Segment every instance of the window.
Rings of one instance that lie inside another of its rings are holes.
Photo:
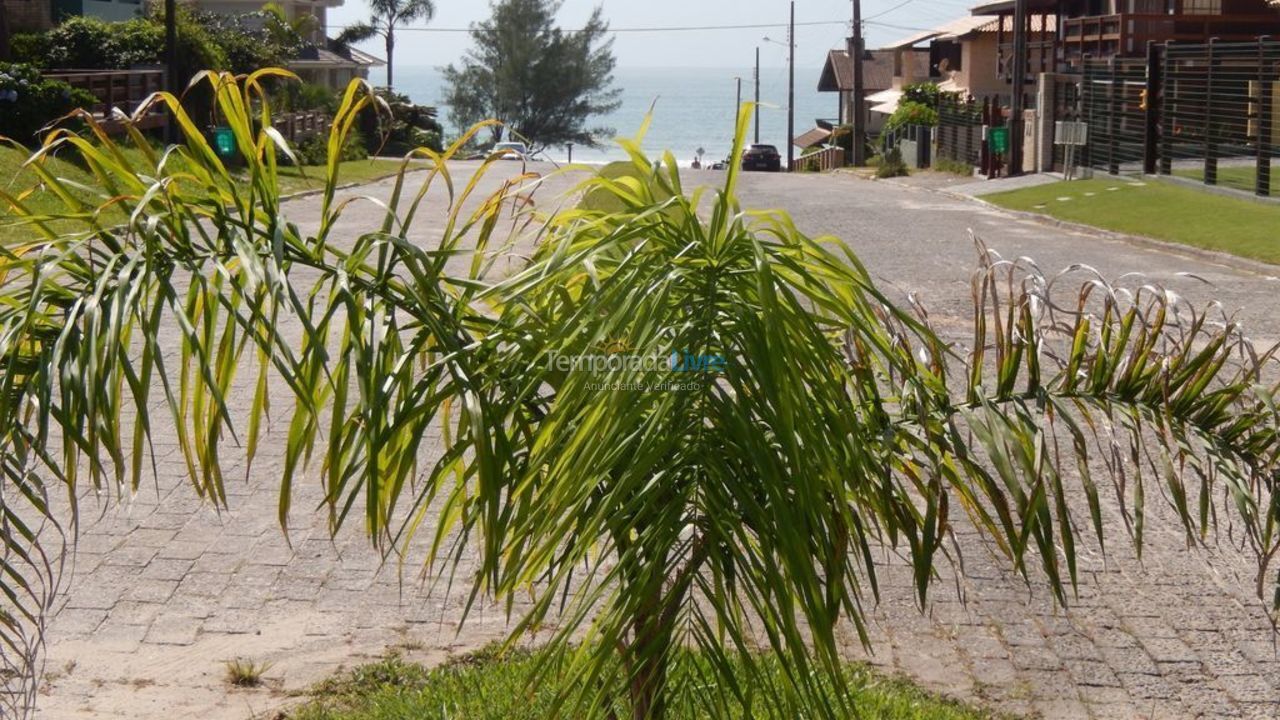
[[[1182,13],[1190,15],[1218,15],[1222,14],[1222,0],[1183,0],[1182,5]]]

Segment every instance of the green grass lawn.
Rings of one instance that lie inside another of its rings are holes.
[[[441,720],[459,718],[470,720],[539,720],[550,715],[554,705],[553,683],[529,683],[536,657],[527,653],[513,653],[505,660],[499,660],[489,651],[482,652],[430,669],[392,657],[320,683],[309,694],[309,701],[286,716],[289,720]],[[887,678],[862,665],[849,665],[848,676],[854,696],[851,701],[863,718],[882,720],[988,720],[998,716],[932,695],[903,680]],[[672,708],[672,720],[725,720],[748,717],[798,717],[795,712],[777,708],[772,714],[759,705],[750,713],[737,712],[712,718],[692,708]],[[757,703],[770,703],[776,694],[754,685]],[[774,667],[774,678],[781,679],[781,671]],[[566,708],[560,708],[568,718],[574,715]]]
[[[1239,198],[1228,197],[1165,181],[1107,177],[1088,180],[1055,183],[987,196],[986,200],[1005,208],[1045,214],[1062,220],[1089,225],[1107,230],[1148,237],[1280,264],[1280,206]]]
[[[0,189],[15,195],[33,186],[38,179],[31,170],[21,167],[29,154],[8,146],[0,146]],[[401,162],[393,160],[371,159],[343,162],[339,171],[340,184],[366,183],[395,175]],[[285,195],[323,188],[325,167],[279,167],[280,191]],[[45,162],[55,176],[90,187],[96,185],[93,176],[83,168],[55,158]],[[62,202],[52,192],[42,191],[30,195],[23,201],[31,211],[38,214],[53,214],[64,210]],[[0,200],[0,242],[31,234],[31,229],[13,226],[9,207]],[[53,221],[52,228],[70,231],[81,229],[81,224],[73,221]],[[114,210],[107,213],[104,218],[111,223],[122,223],[127,219],[122,211]],[[130,149],[125,152],[132,160],[143,162],[142,151]],[[90,193],[77,192],[86,202],[91,199]]]
[[[397,160],[379,159],[344,161],[339,168],[339,183],[343,185],[355,183],[362,184],[394,176],[399,170],[401,162]],[[280,167],[278,173],[281,193],[286,195],[323,188],[326,169],[320,165],[315,167]],[[415,167],[421,167],[424,163],[416,162]]]
[[[1218,172],[1218,186],[1244,191],[1252,194],[1256,187],[1257,172],[1255,165],[1245,166],[1219,167]],[[1173,174],[1178,177],[1192,179],[1198,182],[1203,182],[1204,176],[1203,166],[1194,168],[1175,169]],[[1272,181],[1273,188],[1280,188],[1280,167],[1273,168]]]

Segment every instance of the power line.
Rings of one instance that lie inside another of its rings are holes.
[[[787,27],[787,23],[761,23],[757,24],[651,27],[609,28],[608,33],[652,33],[673,32],[743,30],[774,29]],[[408,27],[399,27],[396,32],[463,33],[471,33],[471,28]],[[847,25],[847,21],[812,21],[795,23],[797,27],[831,26],[836,25]],[[351,26],[329,26],[333,29],[346,29]]]
[[[904,1],[888,9],[862,19],[865,24],[868,21],[888,15],[915,2],[915,0],[902,0]]]

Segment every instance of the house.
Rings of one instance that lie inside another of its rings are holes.
[[[908,83],[928,79],[928,51],[905,53],[899,53],[891,49],[867,51],[863,64],[864,112],[869,113],[868,131],[879,132],[887,118],[883,113],[872,112],[880,102],[881,93],[898,89]],[[818,91],[838,93],[838,124],[849,124],[853,116],[853,63],[847,50],[833,50],[829,53],[818,84]]]
[[[1057,73],[1078,73],[1085,58],[1136,57],[1146,55],[1148,42],[1208,43],[1212,38],[1224,42],[1254,41],[1261,36],[1280,34],[1280,4],[1265,0],[1027,0],[1029,22],[1041,24],[1056,23],[1060,32],[1028,49],[1031,58],[1052,57]],[[993,15],[1001,18],[1005,29],[998,41],[1001,57],[1011,57],[1013,38],[1011,31],[1015,6],[1014,0],[1002,0],[981,5],[971,11],[976,15]]]
[[[1006,37],[1010,38],[1014,20],[996,15],[981,14],[960,18],[933,29],[919,32],[889,46],[900,57],[917,54],[923,44],[927,43],[927,74],[897,79],[899,85],[913,81],[930,80],[937,83],[945,91],[961,93],[976,97],[1010,95],[1010,82],[1008,78],[1012,54],[1001,49]],[[1038,55],[1035,51],[1051,47],[1057,26],[1055,16],[1037,17],[1033,23],[1028,45],[1032,58],[1028,71],[1032,76],[1051,69],[1054,63],[1051,53],[1045,51]]]
[[[46,0],[0,0],[0,10],[4,23],[4,29],[6,33],[36,32],[49,29],[53,24],[52,4]]]
[[[145,11],[145,6],[142,0],[52,0],[52,16],[55,22],[65,17],[79,16],[94,17],[109,21],[123,21],[132,19],[143,15]]]
[[[311,29],[310,46],[304,50],[301,57],[289,63],[288,68],[298,74],[303,81],[342,90],[352,79],[368,77],[371,68],[385,64],[381,59],[351,47],[340,46],[328,39],[327,9],[343,6],[345,0],[277,0],[276,4],[280,6],[288,20],[296,21],[309,16],[315,19]],[[261,9],[266,0],[194,0],[193,6],[206,11],[226,15],[252,12]]]

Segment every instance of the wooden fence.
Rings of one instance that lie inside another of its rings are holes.
[[[796,170],[812,172],[824,172],[842,168],[845,164],[845,152],[843,148],[835,147],[831,147],[803,156],[796,161]]]
[[[139,70],[55,70],[42,73],[45,78],[61,81],[94,95],[98,102],[88,109],[103,121],[104,127],[109,133],[121,129],[112,118],[117,110],[130,116],[142,102],[154,93],[164,88],[165,71],[158,69]],[[143,130],[167,125],[167,114],[161,105],[138,120],[138,127]]]
[[[303,111],[298,112],[272,115],[272,124],[291,145],[296,145],[314,137],[328,132],[331,124],[331,119],[327,114],[317,111]]]

